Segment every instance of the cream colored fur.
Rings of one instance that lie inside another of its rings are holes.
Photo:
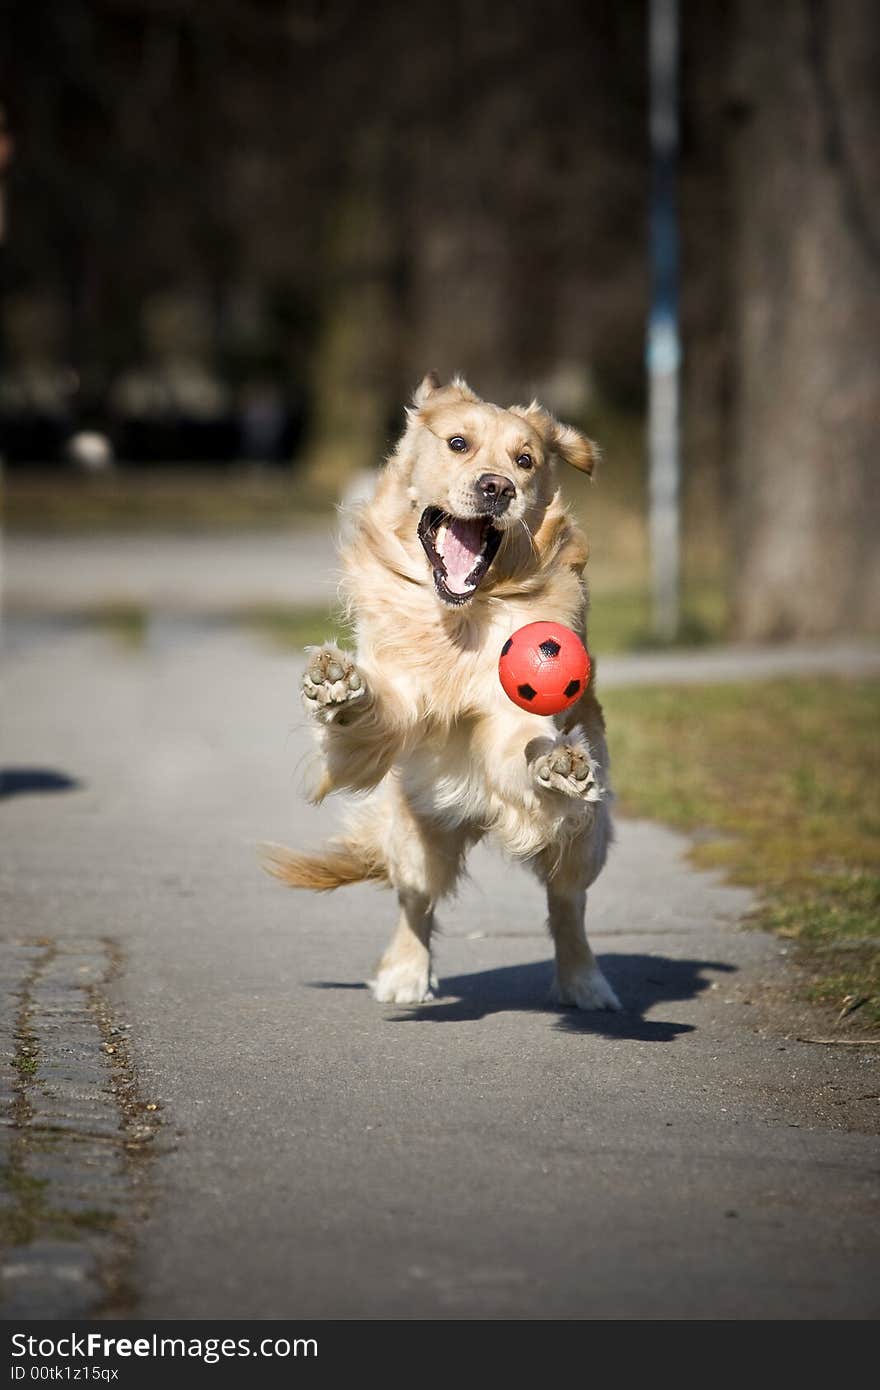
[[[432,997],[431,942],[435,904],[454,890],[468,849],[487,834],[510,856],[527,864],[547,887],[549,929],[555,943],[558,1001],[586,1009],[620,1007],[590,950],[584,930],[586,891],[604,865],[611,834],[607,751],[602,713],[591,684],[578,704],[554,719],[524,712],[509,701],[498,682],[498,657],[503,642],[520,627],[536,620],[558,620],[584,635],[588,599],[583,575],[587,546],[560,499],[555,473],[559,459],[590,473],[595,449],[580,433],[558,423],[536,404],[506,410],[481,401],[460,378],[445,387],[429,376],[415,394],[405,432],[380,478],[374,497],[360,509],[343,552],[345,593],[358,638],[355,657],[329,645],[310,654],[302,693],[315,725],[322,762],[313,797],[339,789],[370,791],[340,842],[314,857],[274,848],[269,869],[287,883],[321,890],[368,877],[388,881],[397,891],[401,917],[371,984],[378,1001],[410,1005]],[[497,525],[503,540],[485,579],[464,607],[449,607],[438,594],[416,530],[424,508],[435,505],[461,518],[478,514],[476,479],[489,472],[513,479],[517,494]],[[467,453],[453,454],[447,441],[457,435],[468,441]],[[533,466],[518,466],[525,451]]]

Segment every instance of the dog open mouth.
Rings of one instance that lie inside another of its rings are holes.
[[[418,535],[432,569],[437,592],[447,604],[462,605],[471,599],[488,572],[502,539],[502,533],[492,525],[490,517],[459,518],[450,516],[437,507],[428,507],[422,514],[418,528]]]

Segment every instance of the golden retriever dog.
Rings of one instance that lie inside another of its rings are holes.
[[[436,904],[456,887],[468,849],[487,835],[509,856],[526,864],[546,886],[549,927],[556,955],[556,1000],[585,1010],[620,1008],[588,945],[584,923],[587,890],[604,865],[611,836],[607,750],[602,713],[591,680],[581,699],[561,715],[547,718],[510,703],[498,680],[499,653],[511,633],[536,620],[556,620],[586,636],[585,540],[562,503],[555,474],[558,462],[591,474],[596,449],[579,431],[559,423],[537,403],[505,409],[482,401],[460,377],[444,386],[430,373],[413,396],[405,431],[343,548],[344,588],[358,638],[354,656],[330,644],[309,651],[302,687],[303,701],[315,728],[321,756],[314,800],[338,789],[371,793],[355,808],[346,834],[319,854],[305,855],[270,846],[266,867],[288,885],[323,891],[367,879],[387,883],[397,891],[399,923],[370,983],[377,1001],[410,1006],[434,997],[431,944]]]

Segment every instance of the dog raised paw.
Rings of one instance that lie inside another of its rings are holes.
[[[344,722],[350,712],[366,708],[368,702],[368,690],[364,679],[351,657],[332,644],[317,648],[307,649],[307,665],[302,680],[302,699],[308,712],[324,722],[339,720]]]
[[[587,746],[580,742],[559,741],[547,752],[536,759],[533,765],[533,773],[536,784],[543,790],[553,790],[567,796],[589,802],[597,802],[602,799],[603,790],[598,781],[598,769],[591,756]]]

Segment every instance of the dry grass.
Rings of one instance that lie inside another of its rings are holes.
[[[865,999],[858,1018],[880,1028],[880,682],[811,680],[696,688],[613,690],[603,695],[610,726],[616,783],[622,811],[664,821],[701,836],[692,853],[697,864],[723,869],[733,880],[756,887],[762,897],[755,924],[799,943],[801,957],[813,973],[812,997],[827,1004],[842,1005],[846,996]]]

